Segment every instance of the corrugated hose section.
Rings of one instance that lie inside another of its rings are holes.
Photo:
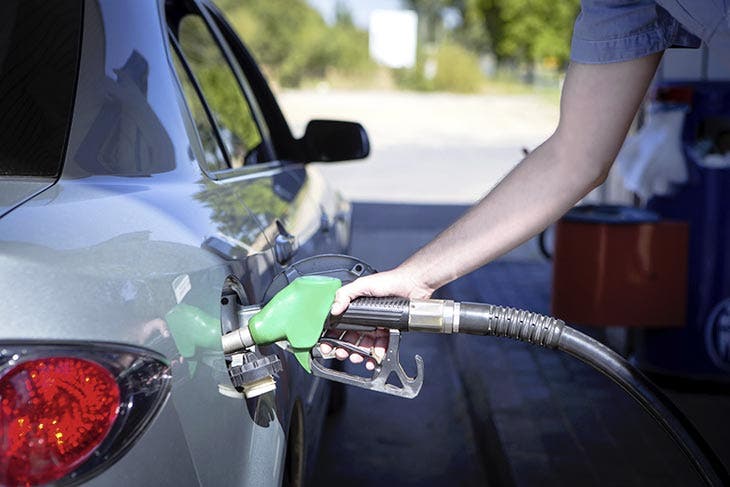
[[[532,312],[506,307],[487,304],[471,303],[461,303],[461,311],[459,317],[459,333],[508,337],[550,348],[557,348],[565,323],[561,320]]]

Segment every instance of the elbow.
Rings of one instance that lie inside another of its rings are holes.
[[[600,153],[590,146],[586,146],[584,141],[577,143],[575,139],[568,139],[558,130],[550,139],[558,163],[564,168],[565,174],[571,175],[572,185],[586,194],[604,183],[608,177],[614,158],[615,154]]]
[[[611,169],[612,165],[612,161],[604,163],[592,165],[591,169],[586,176],[587,184],[587,193],[597,188],[603,184],[607,179]]]

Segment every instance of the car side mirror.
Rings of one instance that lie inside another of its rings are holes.
[[[308,123],[301,141],[306,161],[329,162],[362,159],[369,155],[370,147],[368,135],[361,124],[354,122],[323,120],[313,120]]]

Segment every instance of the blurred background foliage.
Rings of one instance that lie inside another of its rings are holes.
[[[200,17],[191,15],[183,18],[179,24],[178,41],[194,77],[205,95],[209,108],[217,123],[220,133],[228,153],[232,167],[239,167],[243,165],[249,152],[260,144],[262,138],[248,104],[244,98],[233,75],[209,31]],[[193,112],[194,120],[203,122],[206,118],[202,111],[202,104],[198,104]],[[190,93],[192,85],[188,82],[183,84],[190,96],[197,100],[197,94]],[[213,164],[217,155],[209,152],[206,156],[206,161]],[[178,71],[185,80],[188,75],[178,67]],[[204,147],[209,147],[210,140],[203,137]],[[210,132],[199,124],[198,129]]]
[[[344,3],[338,4],[334,22],[327,23],[318,12],[304,0],[218,0],[219,5],[233,24],[274,83],[284,87],[299,87],[325,82],[330,85],[363,88],[397,88],[426,91],[479,92],[498,86],[516,84],[552,86],[557,84],[568,63],[572,25],[579,11],[579,0],[402,0],[402,7],[416,11],[419,18],[419,46],[416,66],[410,69],[388,69],[379,66],[369,58],[367,32],[355,25]]]
[[[367,32],[355,27],[348,12],[339,11],[334,25],[327,25],[318,12],[307,4],[305,0],[223,0],[218,3],[257,59],[266,69],[268,75],[281,85],[287,87],[296,87],[309,80],[323,79],[331,75],[338,75],[367,78],[374,73],[376,66],[369,58]]]

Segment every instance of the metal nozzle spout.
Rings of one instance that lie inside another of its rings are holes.
[[[238,329],[223,335],[221,340],[224,354],[229,354],[237,352],[248,348],[254,345],[255,343],[252,337],[248,326],[243,326]]]

